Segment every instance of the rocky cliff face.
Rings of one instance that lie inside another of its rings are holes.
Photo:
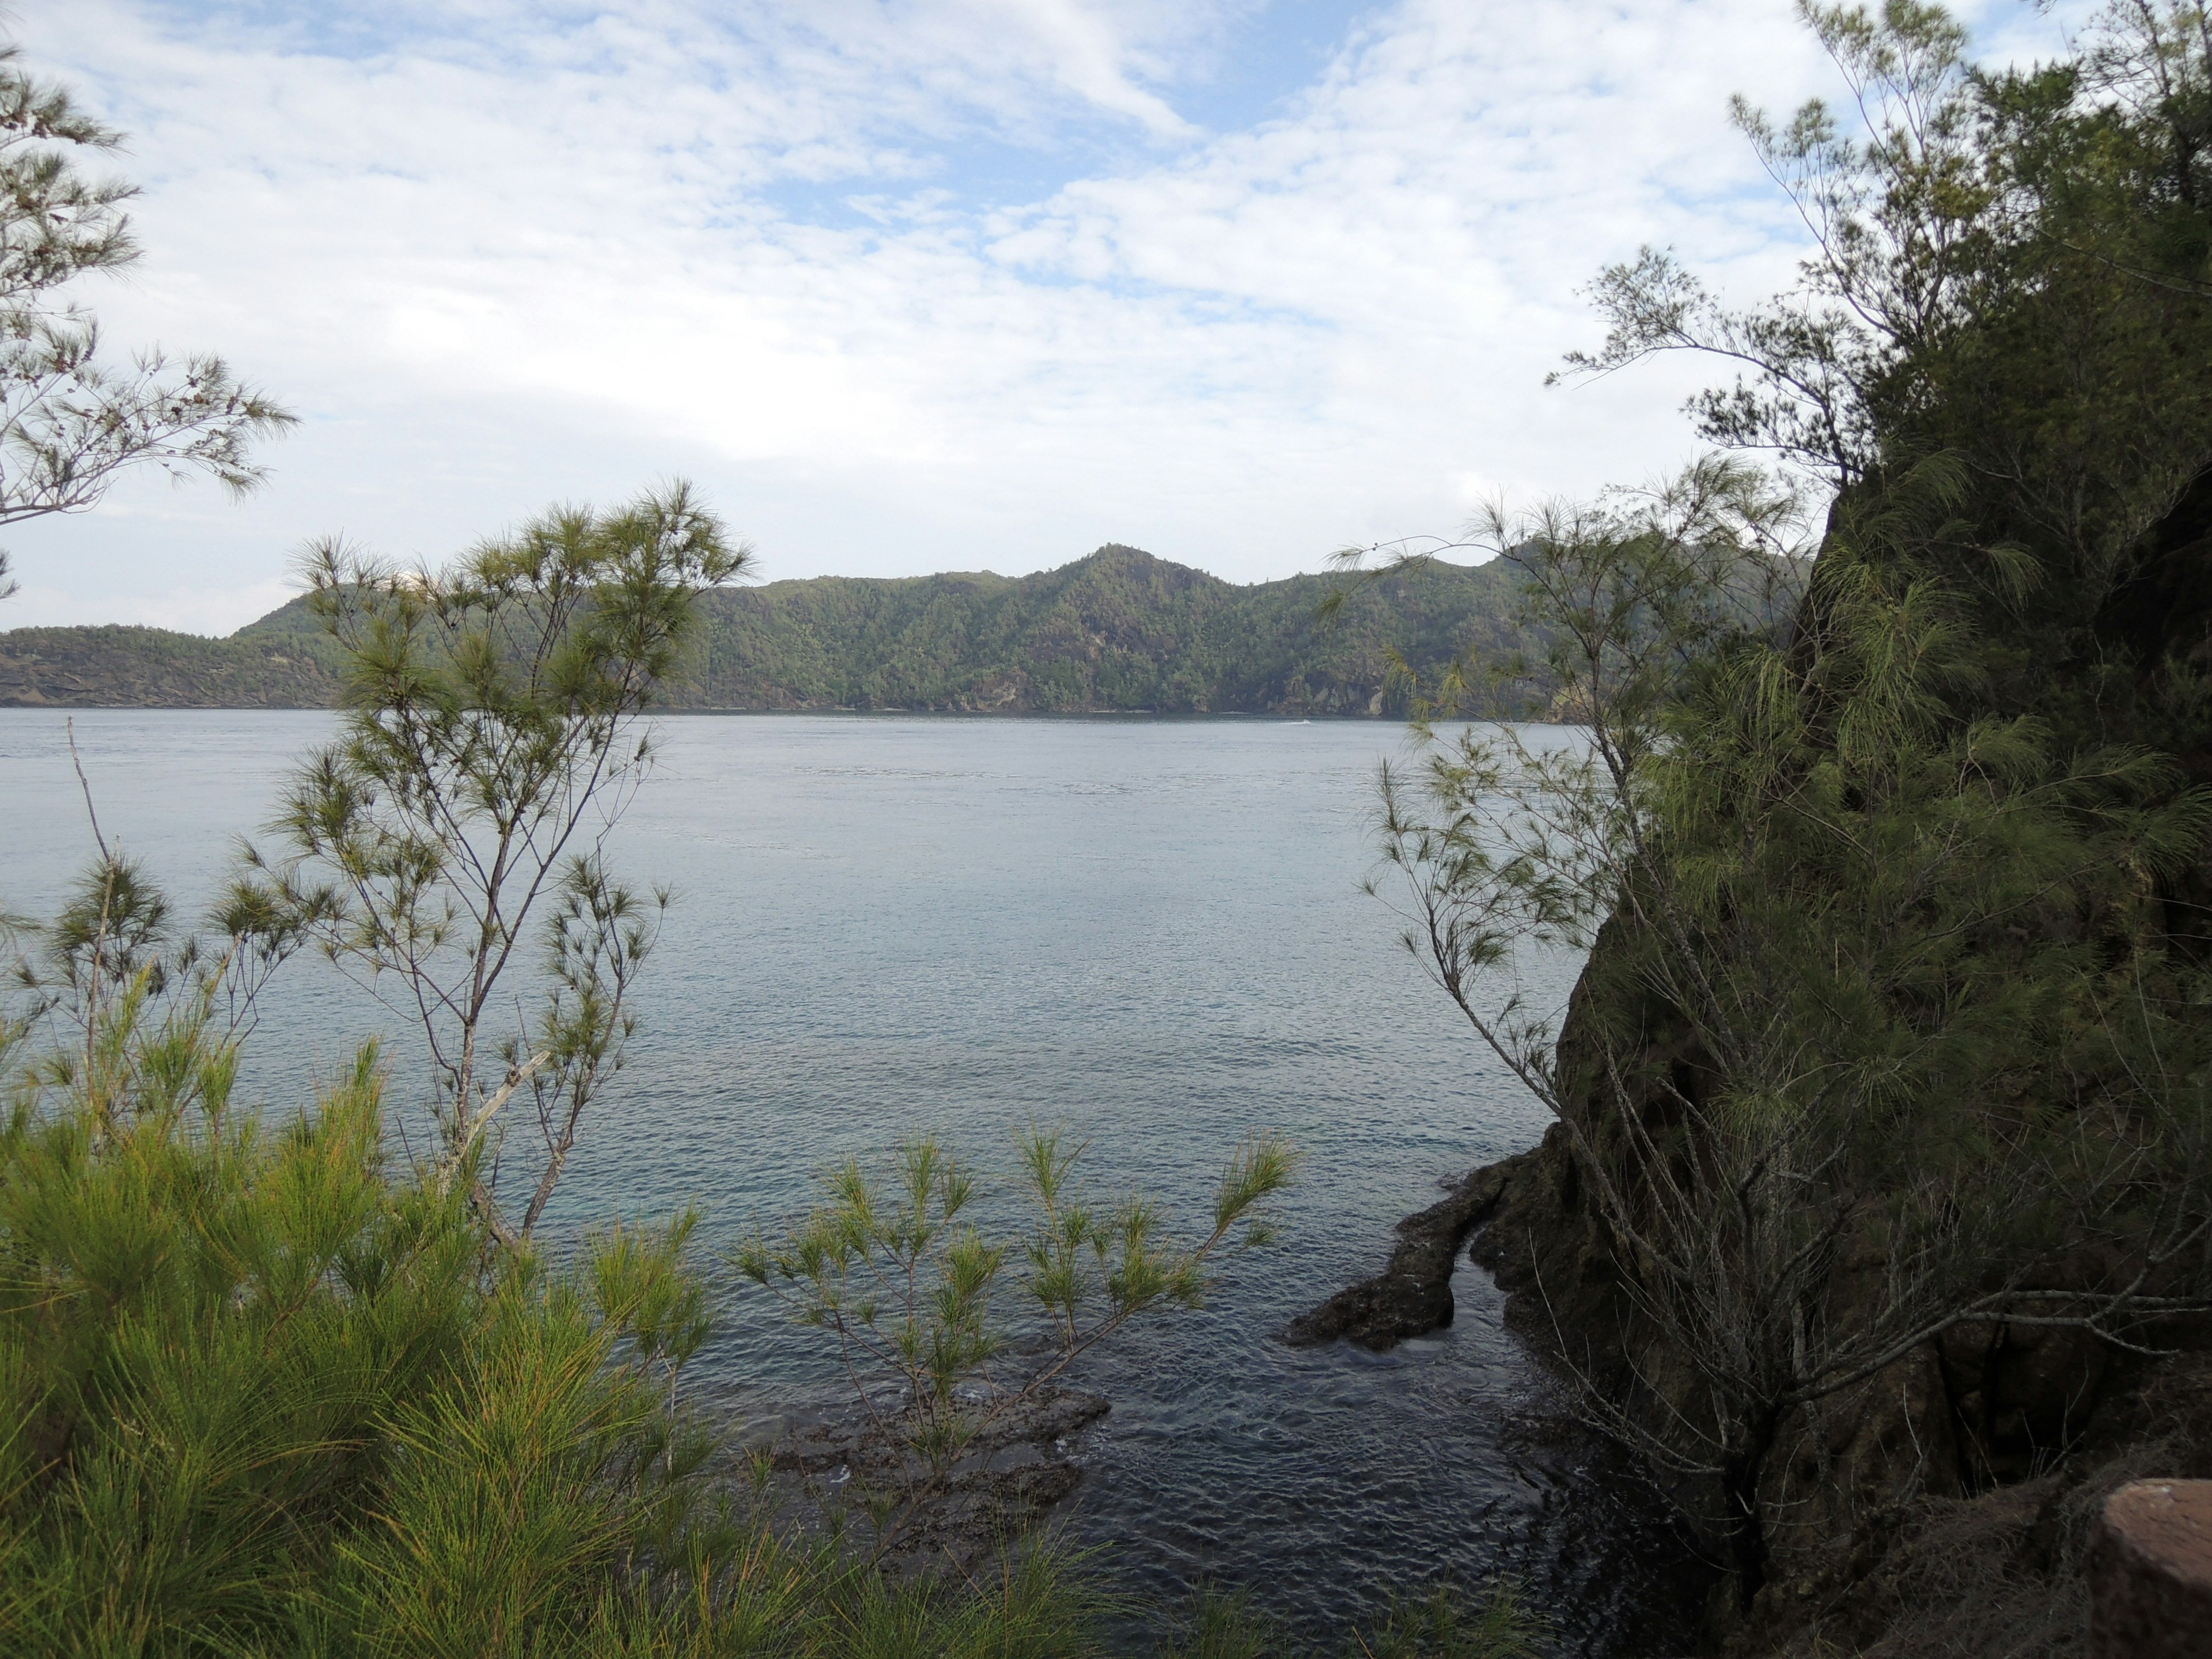
[[[1714,1477],[1659,1471],[1687,1514],[1706,1520],[1716,1555],[1729,1559],[1731,1504],[1753,1500],[1765,1520],[1753,1555],[1736,1554],[1711,1598],[1707,1627],[1715,1650],[1737,1656],[2051,1656],[2081,1651],[2086,1632],[2085,1565],[2094,1517],[2106,1496],[2131,1479],[2212,1475],[2212,1324],[2172,1319],[2120,1344],[2075,1329],[2018,1322],[1956,1326],[1839,1394],[1780,1413],[1743,1471],[1741,1494]],[[1469,1232],[1474,1261],[1496,1274],[1516,1328],[1615,1413],[1614,1430],[1711,1425],[1701,1375],[1643,1314],[1630,1285],[1637,1258],[1596,1200],[1577,1138],[1609,1167],[1634,1112],[1658,1131],[1668,1102],[1633,1079],[1662,1075],[1678,1097],[1696,1095],[1709,1063],[1668,1009],[1623,1001],[1644,994],[1620,965],[1636,954],[1619,918],[1601,933],[1577,988],[1559,1048],[1569,1125],[1556,1124],[1536,1148],[1469,1176],[1449,1200],[1407,1221],[1389,1270],[1300,1320],[1288,1336],[1388,1345],[1451,1316],[1448,1265]],[[2212,781],[2212,715],[2197,688],[2212,671],[2212,473],[2189,488],[2145,540],[2130,572],[2101,592],[2053,599],[2032,637],[1998,641],[2005,702],[2093,744],[2132,744],[2177,757],[2191,786]],[[2158,951],[2202,964],[2212,941],[2212,865],[2202,849],[2156,879],[2166,927]],[[1825,1313],[1833,1322],[1863,1320],[1881,1295],[1889,1262],[1872,1224],[1843,1235]],[[1598,1015],[1643,1034],[1643,1052],[1607,1071],[1605,1086],[1573,1087]],[[2088,1283],[2109,1266],[2084,1253],[2055,1270]]]
[[[2076,1652],[2086,1618],[2085,1561],[2094,1517],[2105,1496],[2134,1478],[2212,1474],[2212,1333],[2168,1332],[2188,1345],[2167,1358],[2116,1352],[2073,1331],[1978,1327],[1915,1352],[1862,1385],[1778,1424],[1758,1480],[1768,1511],[1786,1518],[1771,1529],[1757,1589],[1747,1601],[1741,1579],[1721,1579],[1709,1603],[1708,1629],[1717,1650],[1737,1656],[1942,1655],[2007,1659]],[[1480,1173],[1499,1193],[1470,1251],[1511,1295],[1508,1316],[1527,1340],[1603,1394],[1646,1418],[1699,1411],[1694,1373],[1638,1325],[1616,1266],[1615,1245],[1601,1216],[1586,1202],[1568,1136],[1556,1126],[1536,1149]],[[1717,1516],[1721,1496],[1707,1484],[1677,1479],[1675,1495],[1692,1517]]]
[[[1781,1422],[1759,1475],[1761,1499],[1785,1521],[1771,1531],[1757,1588],[1747,1600],[1741,1578],[1717,1574],[1705,1620],[1712,1650],[1740,1659],[1825,1659],[1841,1651],[1874,1659],[2027,1659],[2082,1652],[2088,1606],[2087,1577],[2095,1518],[2107,1496],[2130,1481],[2151,1477],[2212,1478],[2212,1331],[2167,1331],[2174,1352],[2161,1357],[2114,1351],[2072,1331],[1999,1327],[1959,1334],[1913,1352],[1857,1388]],[[1450,1321],[1452,1267],[1470,1231],[1472,1259],[1510,1293],[1508,1319],[1533,1347],[1604,1395],[1646,1419],[1699,1411],[1694,1373],[1637,1321],[1604,1218],[1587,1202],[1569,1137],[1556,1125],[1536,1148],[1471,1173],[1443,1202],[1404,1221],[1389,1268],[1297,1320],[1283,1335],[1296,1346],[1342,1339],[1379,1350]],[[1676,1478],[1674,1496],[1691,1517],[1716,1516],[1722,1495],[1695,1480]],[[1716,1527],[1707,1539],[1716,1558],[1726,1547]]]

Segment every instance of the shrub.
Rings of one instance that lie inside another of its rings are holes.
[[[684,1261],[691,1222],[602,1231],[565,1264],[497,1243],[470,1202],[471,1174],[394,1168],[386,1149],[378,1055],[368,1048],[309,1111],[277,1121],[230,1103],[234,1048],[211,1028],[204,996],[162,1012],[145,975],[104,1005],[92,1050],[118,1059],[103,1087],[82,1070],[21,1069],[0,1146],[0,1620],[6,1650],[64,1654],[976,1654],[1053,1656],[1087,1651],[1093,1604],[1066,1558],[1046,1547],[1006,1564],[997,1583],[895,1591],[823,1548],[779,1540],[710,1470],[714,1442],[679,1409],[680,1370],[708,1330],[702,1288]]]

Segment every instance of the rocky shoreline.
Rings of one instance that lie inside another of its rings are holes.
[[[2072,1333],[2002,1328],[1973,1342],[1944,1341],[1899,1362],[1834,1412],[1820,1465],[1810,1474],[1784,1462],[1769,1477],[1788,1488],[1800,1517],[1780,1540],[1753,1596],[1720,1574],[1706,1599],[1698,1650],[1731,1659],[1808,1659],[1844,1651],[1871,1659],[2026,1659],[2086,1652],[2090,1554],[2102,1505],[2121,1486],[2147,1478],[2212,1479],[2212,1332],[2177,1331],[2164,1355],[2092,1354]],[[1449,1280],[1462,1250],[1506,1292],[1506,1319],[1541,1357],[1630,1412],[1667,1410],[1668,1357],[1631,1334],[1597,1218],[1581,1202],[1565,1133],[1556,1126],[1536,1148],[1471,1171],[1441,1201],[1401,1220],[1389,1266],[1295,1319],[1280,1335],[1297,1346],[1342,1340],[1377,1352],[1449,1323],[1455,1311]],[[1674,1485],[1680,1517],[1697,1534],[1700,1493],[1653,1476],[1654,1486]]]

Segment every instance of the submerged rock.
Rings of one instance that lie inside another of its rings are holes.
[[[850,1540],[898,1576],[969,1568],[1074,1491],[1083,1471],[1079,1435],[1111,1410],[1105,1397],[1073,1389],[1046,1387],[981,1425],[951,1467],[939,1473],[909,1449],[896,1402],[872,1401],[866,1414],[778,1423],[782,1431],[763,1445],[780,1488],[776,1510],[799,1525],[857,1525]]]

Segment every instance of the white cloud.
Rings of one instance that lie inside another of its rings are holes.
[[[1738,292],[1759,293],[1785,276],[1799,234],[1724,121],[1733,90],[1783,105],[1825,83],[1822,63],[1781,0],[1408,0],[1346,19],[1336,56],[1259,126],[1206,131],[1209,81],[1272,27],[1257,0],[804,0],[737,8],[657,0],[586,9],[550,1],[241,12],[139,0],[25,5],[23,43],[133,133],[146,260],[130,286],[92,292],[114,338],[220,348],[307,417],[270,456],[276,482],[246,507],[137,481],[93,515],[11,532],[21,572],[55,615],[219,629],[249,619],[301,539],[343,528],[403,555],[454,548],[555,498],[612,497],[666,472],[691,474],[761,545],[770,575],[1043,567],[1117,538],[1245,580],[1290,572],[1346,540],[1455,523],[1474,489],[1571,490],[1651,471],[1687,448],[1673,406],[1692,377],[1676,365],[1571,393],[1542,392],[1543,371],[1594,332],[1573,287],[1643,241],[1670,243]]]

